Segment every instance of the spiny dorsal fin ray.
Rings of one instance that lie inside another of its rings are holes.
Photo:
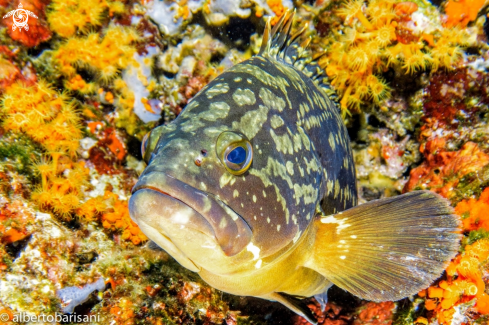
[[[268,58],[272,58],[283,62],[296,68],[304,72],[315,81],[319,86],[323,86],[321,83],[323,78],[324,70],[317,65],[317,59],[313,58],[308,48],[311,38],[307,37],[301,41],[301,37],[309,26],[306,24],[297,32],[290,36],[294,19],[295,11],[286,11],[272,29],[270,21],[268,19],[265,29],[260,50],[258,55]]]
[[[460,221],[446,199],[429,191],[414,191],[400,196],[372,201],[350,209],[336,215],[322,217],[315,222],[318,231],[312,257],[306,266],[319,272],[336,285],[364,299],[375,301],[395,301],[416,293],[430,285],[432,281],[439,277],[449,262],[457,254],[460,238],[459,229]]]
[[[296,40],[307,30],[308,26],[307,22],[301,29],[289,38],[289,45],[283,52],[283,57],[286,62],[293,65],[299,57],[298,49],[300,45]]]
[[[259,55],[261,55],[263,53],[268,52],[269,47],[270,43],[271,33],[271,19],[268,19],[266,23],[265,29],[263,34],[261,47],[260,48]]]
[[[276,42],[277,43],[278,55],[284,56],[283,55],[284,51],[283,50],[286,45],[289,38],[290,33],[295,12],[290,13],[289,18],[288,16],[284,22],[284,25],[281,33],[278,33],[278,38]]]

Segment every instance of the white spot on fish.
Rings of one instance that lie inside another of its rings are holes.
[[[340,259],[344,259],[342,260],[346,259],[346,256],[340,256]]]
[[[247,251],[251,252],[254,255],[253,260],[255,260],[259,259],[260,248],[256,246],[251,242],[247,245]]]
[[[259,259],[255,265],[255,268],[258,268],[256,269],[260,268],[262,264],[262,260],[260,258],[260,261]]]
[[[225,174],[222,174],[219,181],[220,185],[220,188],[222,188],[228,184],[231,180],[234,180],[234,176],[232,174],[228,173],[223,173]]]
[[[346,228],[350,226],[351,225],[346,223],[347,219],[348,218],[340,219],[336,219],[335,216],[328,216],[326,217],[322,217],[321,219],[321,223],[327,223],[336,224],[338,225],[336,229],[337,234],[339,234],[341,230]]]
[[[226,218],[222,218],[219,224],[219,228],[222,229],[224,229],[225,228],[227,224],[227,220]]]

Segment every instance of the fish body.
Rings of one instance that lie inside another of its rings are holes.
[[[273,30],[267,25],[261,50],[258,55],[227,70],[202,89],[172,123],[154,129],[145,141],[143,154],[148,165],[134,188],[130,203],[131,216],[145,234],[175,258],[180,264],[197,273],[212,286],[232,294],[253,296],[279,301],[314,323],[314,318],[297,298],[324,294],[333,283],[363,298],[378,301],[399,299],[420,290],[440,274],[444,266],[456,252],[458,219],[453,215],[447,202],[434,194],[422,192],[372,202],[358,207],[354,165],[348,135],[335,102],[330,99],[327,86],[322,83],[321,70],[297,39],[300,34],[289,36],[293,15],[285,14]]]

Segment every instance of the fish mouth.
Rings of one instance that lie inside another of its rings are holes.
[[[139,225],[141,224],[143,232],[150,227],[156,228],[163,238],[159,238],[160,241],[169,241],[175,247],[168,247],[177,254],[185,256],[185,239],[176,240],[182,233],[186,233],[185,228],[198,233],[202,233],[215,240],[226,256],[233,256],[239,253],[248,245],[252,238],[251,229],[244,219],[221,200],[213,194],[199,190],[169,175],[150,166],[140,178],[132,191],[129,207],[131,218]],[[152,239],[158,244],[160,243],[150,236],[154,234],[147,233],[148,237]],[[173,255],[172,251],[167,252]]]

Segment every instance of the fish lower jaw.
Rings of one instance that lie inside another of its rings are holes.
[[[161,171],[154,170],[143,175],[133,189],[133,194],[130,200],[130,212],[133,219],[145,218],[145,220],[154,219],[149,223],[159,230],[162,221],[166,221],[199,231],[215,239],[226,256],[234,256],[241,252],[249,243],[253,235],[250,227],[243,218],[224,202],[212,194],[198,189]],[[168,232],[174,243],[178,244],[174,237],[174,233]]]
[[[165,250],[169,254],[180,264],[186,268],[194,272],[200,272],[201,268],[198,266],[181,251],[167,236],[161,233],[154,228],[150,226],[143,221],[139,220],[137,223],[141,230],[152,240],[159,246]]]

